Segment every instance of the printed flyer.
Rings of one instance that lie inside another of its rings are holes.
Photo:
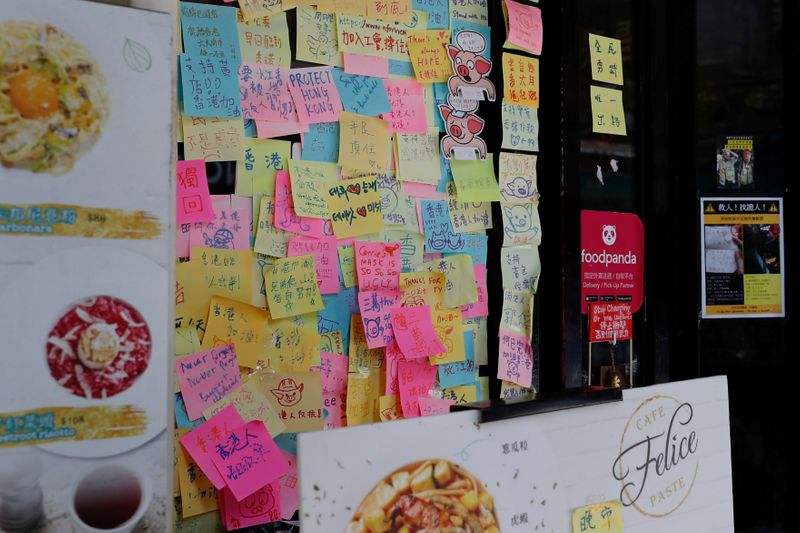
[[[781,198],[701,198],[701,248],[702,318],[781,317],[785,316],[784,297],[783,203]]]

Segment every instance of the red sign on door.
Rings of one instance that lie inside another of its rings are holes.
[[[631,305],[631,312],[636,312],[641,306],[643,299],[644,269],[644,226],[636,214],[598,211],[581,211],[581,313],[586,314],[590,303],[626,303]]]
[[[590,304],[589,321],[589,342],[599,342],[627,340],[631,338],[632,326],[632,313],[630,304]]]

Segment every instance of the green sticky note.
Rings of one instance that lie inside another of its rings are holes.
[[[488,202],[501,200],[499,188],[494,169],[493,154],[489,153],[485,160],[461,160],[451,159],[450,166],[456,186],[458,200],[462,202]]]

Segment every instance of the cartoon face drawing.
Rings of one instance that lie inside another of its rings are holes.
[[[205,244],[207,247],[223,249],[233,249],[234,234],[228,229],[223,227],[217,230],[212,237],[203,231],[203,236]]]
[[[520,377],[519,364],[515,361],[508,361],[507,364],[508,371],[508,375],[516,377]]]
[[[445,248],[446,242],[445,232],[444,230],[440,232],[435,232],[431,233],[428,243],[431,250],[437,251],[441,251]]]
[[[526,199],[532,197],[534,192],[532,187],[533,183],[532,180],[527,180],[520,176],[517,176],[508,182],[503,192],[505,197],[511,197],[521,199]]]
[[[475,114],[457,110],[450,106],[446,105],[439,105],[439,111],[445,124],[447,134],[441,141],[441,151],[448,160],[451,156],[453,147],[473,148],[478,151],[481,160],[486,158],[486,144],[478,135],[484,128],[484,121]]]
[[[399,205],[400,200],[399,195],[401,191],[401,185],[399,181],[393,180],[386,186],[381,186],[379,190],[381,198],[381,211],[384,213],[391,213],[395,211]]]
[[[460,233],[450,233],[447,237],[448,248],[454,250],[459,249],[463,246],[463,235]]]
[[[606,245],[610,246],[614,244],[616,240],[616,226],[612,225],[604,225],[602,229],[602,237],[603,241]]]
[[[460,39],[461,35],[469,35],[471,43],[467,48],[451,44],[446,46],[451,62],[454,74],[448,81],[448,88],[452,94],[459,95],[462,87],[475,88],[486,92],[487,98],[491,101],[495,101],[495,89],[493,83],[485,77],[491,72],[492,62],[480,55],[486,48],[485,40],[480,33],[468,31],[463,31],[456,35],[456,42],[465,42]]]
[[[382,318],[378,317],[374,319],[364,318],[364,325],[366,336],[373,339],[378,337],[383,334],[384,328],[381,324],[381,319]]]
[[[534,227],[533,216],[533,204],[521,204],[519,205],[507,205],[503,206],[503,212],[506,218],[507,223],[505,227],[506,233],[520,233],[525,232]]]
[[[291,407],[299,403],[302,399],[302,393],[304,386],[302,383],[298,385],[294,379],[290,378],[284,378],[279,383],[278,388],[269,390],[273,395],[281,406],[287,407]]]
[[[259,517],[274,507],[275,501],[272,485],[270,483],[253,494],[247,497],[239,503],[239,511],[243,517]]]

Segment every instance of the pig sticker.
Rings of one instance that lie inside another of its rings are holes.
[[[491,72],[492,62],[480,55],[486,48],[485,38],[479,33],[472,31],[461,31],[456,36],[455,41],[457,45],[445,45],[452,64],[454,75],[449,78],[448,83],[449,92],[453,95],[479,99],[483,99],[484,91],[489,101],[495,101],[495,88],[492,82],[485,77]]]
[[[483,131],[484,121],[473,113],[455,109],[447,105],[440,105],[439,110],[445,125],[446,134],[441,141],[441,151],[445,158],[449,159],[458,149],[477,150],[480,158],[485,160],[487,151],[486,143],[477,135]]]

